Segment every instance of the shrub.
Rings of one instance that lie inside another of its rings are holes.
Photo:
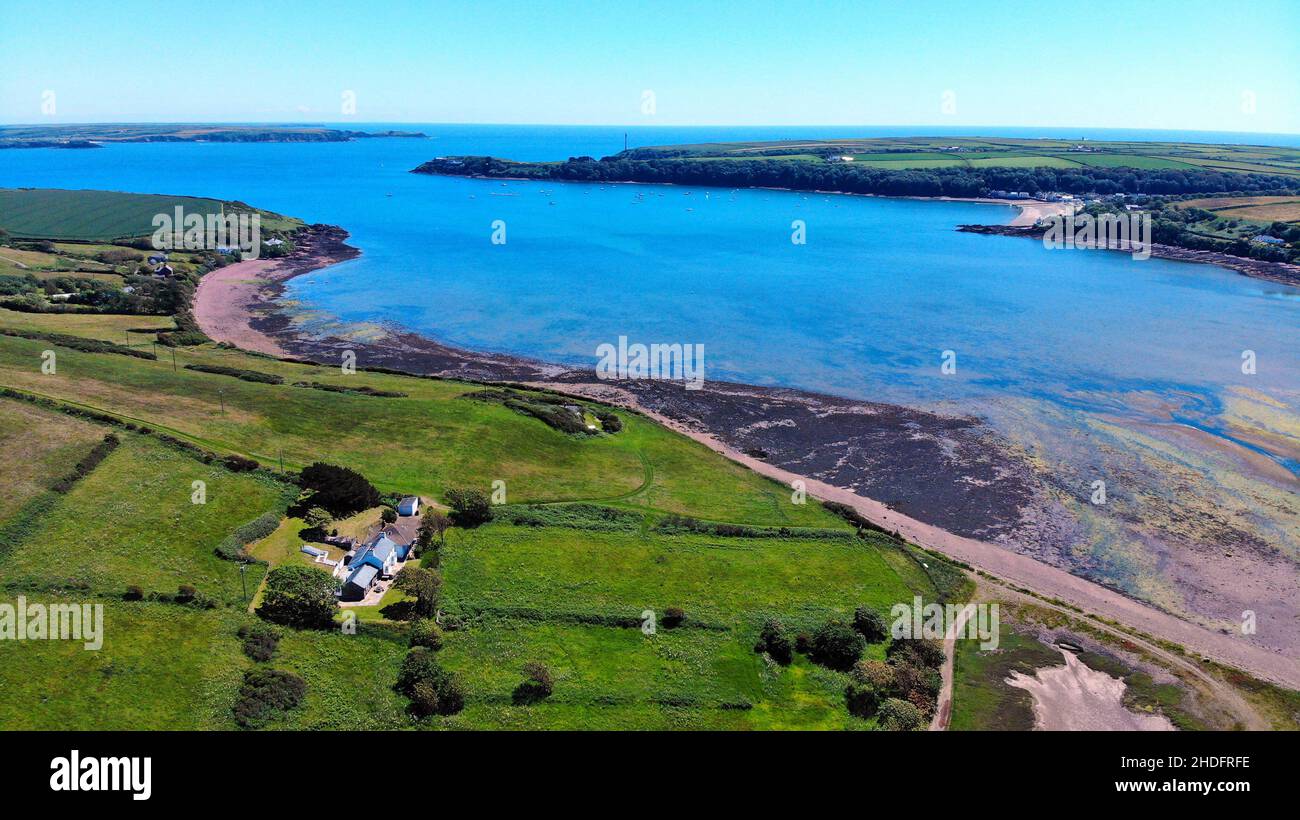
[[[144,599],[144,592],[142,588],[136,585],[128,586],[123,596],[123,599],[129,601],[138,601]]]
[[[806,632],[801,632],[797,634],[795,641],[795,650],[801,654],[809,655],[812,651],[812,638],[810,634]]]
[[[422,514],[420,526],[417,535],[417,545],[421,554],[432,545],[435,538],[441,543],[445,540],[446,530],[450,528],[452,521],[433,506],[426,506]]]
[[[384,507],[381,512],[381,521],[386,524],[394,523],[397,519],[397,511],[389,507]]]
[[[935,668],[918,666],[911,663],[893,663],[893,682],[889,694],[901,699],[914,700],[914,694],[931,701],[937,698],[942,685],[941,673]]]
[[[845,690],[846,707],[851,714],[863,718],[869,718],[875,714],[879,706],[881,698],[881,693],[872,687],[853,680],[847,686]]]
[[[379,505],[381,497],[373,485],[359,473],[347,468],[316,462],[303,470],[300,476],[300,483],[304,488],[313,492],[311,503],[324,508],[336,517],[342,518]]]
[[[260,464],[255,460],[232,454],[223,457],[221,460],[223,466],[228,470],[232,472],[250,472],[259,468]]]
[[[298,628],[325,629],[332,627],[337,604],[335,596],[336,582],[330,574],[314,567],[291,565],[274,568],[267,576],[265,598],[257,610],[258,615],[268,621]]]
[[[421,716],[432,714],[450,715],[460,711],[464,705],[464,691],[456,677],[440,667],[432,651],[424,647],[414,647],[408,653],[402,664],[395,689],[412,700],[412,711]]]
[[[297,676],[285,671],[262,668],[256,668],[246,672],[233,709],[236,722],[243,728],[260,728],[289,710],[298,706],[306,692],[307,686],[305,681]]]
[[[859,658],[865,646],[863,637],[842,621],[832,620],[817,629],[813,635],[810,656],[815,662],[833,669],[848,671]]]
[[[394,587],[416,597],[414,608],[416,614],[423,618],[430,618],[436,613],[442,582],[441,574],[437,571],[413,566],[406,566],[398,572],[393,582]]]
[[[284,378],[278,375],[243,369],[223,366],[195,364],[185,364],[185,369],[206,373],[228,376],[251,382],[279,385],[284,383]]]
[[[180,585],[174,600],[178,603],[188,603],[194,601],[198,594],[196,587],[189,585]]]
[[[882,729],[890,731],[910,731],[922,728],[924,724],[923,716],[913,703],[895,698],[889,698],[878,708],[878,724]]]
[[[282,507],[269,511],[237,528],[233,533],[225,538],[214,550],[219,557],[228,560],[263,563],[250,558],[243,553],[243,548],[248,544],[266,537],[273,533],[278,528],[283,515]]]
[[[880,704],[891,692],[894,682],[894,669],[880,660],[858,660],[851,673],[851,680],[845,691],[846,704],[850,713],[859,717],[868,718],[874,715]]]
[[[436,621],[431,618],[421,618],[413,623],[410,630],[409,641],[412,647],[420,646],[435,651],[439,650],[443,645],[443,633]]]
[[[665,609],[662,621],[664,627],[670,629],[675,628],[683,624],[687,616],[682,609],[678,607],[669,607]]]
[[[855,681],[872,687],[883,692],[889,691],[894,683],[894,669],[882,661],[871,659],[857,661],[851,673]]]
[[[885,640],[888,635],[888,629],[884,618],[874,609],[864,606],[860,606],[855,610],[853,624],[853,628],[869,643],[877,643]]]
[[[491,520],[493,513],[487,496],[482,492],[476,489],[466,488],[453,488],[446,491],[447,504],[451,507],[451,520],[458,526],[469,528],[478,526]]]
[[[248,657],[255,661],[262,662],[269,661],[274,655],[280,639],[279,631],[267,624],[260,623],[242,625],[239,629],[237,634],[243,641],[243,650]]]
[[[157,343],[166,347],[185,347],[201,345],[210,341],[206,334],[195,330],[173,331],[157,333]]]
[[[333,520],[329,512],[321,507],[311,507],[303,516],[303,520],[306,528],[312,531],[313,535],[319,537],[325,530]]]
[[[603,431],[612,434],[622,431],[623,424],[621,418],[612,411],[599,410],[595,412],[596,418],[600,421]]]
[[[782,665],[787,665],[793,661],[794,644],[782,623],[774,618],[769,618],[764,624],[755,647],[755,652],[765,652],[777,662]]]
[[[909,663],[917,666],[938,668],[943,665],[946,657],[942,645],[935,640],[917,638],[913,639],[900,639],[892,640],[886,651],[887,658],[894,663]]]
[[[524,679],[515,689],[513,695],[514,702],[518,704],[525,704],[534,703],[549,697],[553,691],[553,677],[548,667],[543,662],[531,661],[524,665]]]
[[[108,433],[88,454],[75,465],[72,472],[55,482],[51,488],[54,492],[65,494],[70,491],[75,483],[89,474],[110,454],[120,445],[120,440],[114,433]]]

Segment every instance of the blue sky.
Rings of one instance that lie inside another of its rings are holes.
[[[215,3],[5,1],[0,8],[0,123],[121,121],[444,122],[695,125],[699,124],[1004,125],[1118,127],[1300,133],[1300,2],[1092,1],[1083,4],[954,2],[511,2],[223,2]],[[346,91],[355,93],[356,114],[342,113]],[[642,111],[645,91],[654,92],[653,114]]]

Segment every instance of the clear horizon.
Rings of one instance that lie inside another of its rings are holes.
[[[1300,5],[1274,0],[1254,4],[1250,15],[1223,15],[1222,5],[1206,2],[1095,3],[1086,10],[1012,9],[981,5],[808,2],[794,15],[778,4],[721,2],[702,8],[669,2],[652,11],[561,2],[507,5],[488,14],[469,2],[378,5],[361,18],[345,3],[228,4],[229,28],[177,26],[142,37],[177,12],[172,4],[133,0],[102,7],[19,0],[8,5],[0,41],[0,123],[28,125],[94,123],[347,123],[711,127],[792,126],[958,128],[1015,127],[1206,131],[1288,135],[1300,133]],[[50,49],[52,30],[78,49]]]

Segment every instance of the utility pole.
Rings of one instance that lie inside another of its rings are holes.
[[[279,450],[279,461],[280,473],[284,476],[283,455],[283,451],[282,446]]]
[[[248,596],[246,584],[246,575],[247,563],[242,561],[238,563],[241,579],[241,584],[243,591],[243,595],[245,606],[246,608],[248,605]]]
[[[218,388],[219,395],[221,404],[221,412],[224,416],[224,388]]]
[[[174,346],[171,351],[173,364],[173,370],[175,373],[177,369],[176,358],[176,352]]]

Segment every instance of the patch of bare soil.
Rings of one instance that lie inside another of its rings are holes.
[[[1032,677],[1015,670],[1007,680],[1008,685],[1028,691],[1033,698],[1035,729],[1053,731],[1174,731],[1172,723],[1162,715],[1148,715],[1135,713],[1124,707],[1122,700],[1126,685],[1122,680],[1082,664],[1074,653],[1061,649],[1066,662],[1063,666],[1038,669]]]

